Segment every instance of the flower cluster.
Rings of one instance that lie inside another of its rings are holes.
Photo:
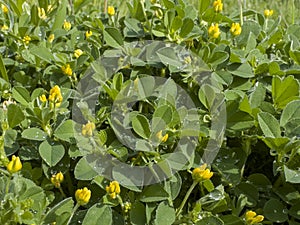
[[[92,31],[86,31],[85,34],[86,39],[87,39],[92,36]]]
[[[242,29],[239,23],[234,23],[231,25],[230,32],[235,36],[237,36],[241,34]]]
[[[82,206],[87,204],[89,201],[91,196],[91,192],[88,188],[84,187],[83,189],[77,189],[75,193],[75,197],[78,204]]]
[[[1,8],[3,13],[7,14],[9,10],[8,9],[6,5],[2,4],[1,3]]]
[[[265,17],[271,17],[273,15],[274,11],[273,10],[265,9],[264,12]]]
[[[95,124],[92,122],[88,121],[88,123],[82,126],[82,135],[85,136],[89,136],[89,137],[93,135],[93,131],[95,130]]]
[[[213,176],[213,172],[210,171],[210,169],[207,169],[207,164],[204,164],[200,166],[201,167],[195,168],[192,172],[192,176],[193,180],[197,181],[195,182],[200,182],[204,180],[208,180]]]
[[[119,184],[117,181],[114,181],[110,182],[110,185],[106,187],[106,190],[109,195],[112,199],[115,199],[120,193],[121,192]]]
[[[22,40],[23,40],[23,41],[27,46],[30,42],[31,40],[31,36],[30,38],[27,34],[26,36],[24,36]]]
[[[70,30],[72,26],[70,22],[65,20],[63,24],[63,28],[67,31],[69,31]]]
[[[51,179],[51,183],[57,188],[59,188],[61,183],[62,183],[64,179],[64,174],[63,176],[62,172],[58,172],[60,173],[54,174],[52,175]]]
[[[54,104],[55,107],[59,107],[60,106],[63,99],[62,94],[61,96],[61,91],[59,87],[60,86],[55,85],[50,91],[48,100],[49,98],[50,103]]]
[[[217,39],[220,35],[220,31],[219,26],[216,22],[216,24],[211,24],[211,25],[208,30],[209,36],[215,39]]]
[[[215,0],[213,4],[214,11],[218,13],[219,11],[220,13],[223,9],[223,5],[222,0]]]
[[[115,10],[113,6],[108,6],[107,11],[108,15],[110,16],[114,16],[115,14]]]
[[[43,20],[47,19],[47,16],[45,11],[44,8],[42,8],[38,7],[38,14],[39,18]]]
[[[248,225],[249,224],[256,224],[262,222],[264,220],[264,216],[260,215],[258,215],[253,211],[247,211],[245,215],[245,219]]]
[[[55,35],[54,34],[50,34],[48,38],[48,42],[51,43],[52,43],[55,37]]]
[[[156,138],[157,137],[159,141],[164,142],[166,142],[168,139],[168,134],[165,134],[163,137],[162,132],[162,130],[161,130],[156,134]]]
[[[19,157],[17,157],[14,155],[13,154],[11,161],[7,164],[7,168],[8,172],[12,174],[13,173],[15,173],[21,170],[22,168],[22,164]]]
[[[76,49],[74,52],[74,56],[77,58],[79,58],[83,53],[84,52],[80,49]]]
[[[72,76],[73,72],[71,66],[70,68],[70,64],[67,64],[63,66],[62,65],[61,69],[65,75],[66,74],[68,76]]]

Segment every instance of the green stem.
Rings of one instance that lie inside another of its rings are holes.
[[[295,2],[296,1],[292,0],[292,24],[296,23],[295,22]]]
[[[70,217],[67,223],[67,225],[69,225],[72,219],[72,218],[77,210],[80,206],[77,202],[75,206],[76,207],[74,207]]]
[[[240,23],[242,27],[243,24],[243,7],[242,0],[239,0],[240,10]]]
[[[64,199],[65,197],[66,199],[66,196],[61,187],[58,188]]]
[[[9,190],[10,183],[11,181],[11,177],[12,177],[10,173],[8,179],[6,186],[6,194],[8,194]]]
[[[194,181],[193,182],[186,194],[184,198],[176,212],[176,216],[177,218],[180,214],[185,204],[191,193],[198,183],[199,182]]]

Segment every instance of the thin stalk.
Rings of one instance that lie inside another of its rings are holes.
[[[243,24],[243,7],[242,0],[239,0],[240,12],[240,23],[242,27]]]
[[[75,213],[80,206],[77,202],[75,206],[76,207],[74,207],[70,217],[67,223],[67,225],[69,225]]]
[[[292,0],[292,24],[295,24],[295,2],[296,1]]]
[[[199,182],[194,181],[193,182],[186,194],[184,198],[176,212],[176,216],[177,218],[180,214],[185,204],[191,193],[198,183]]]

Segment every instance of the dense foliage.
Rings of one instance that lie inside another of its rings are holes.
[[[180,0],[136,0],[111,3],[103,10],[106,1],[77,0],[73,1],[61,0],[5,0],[1,2],[0,26],[0,95],[1,99],[0,118],[1,125],[0,150],[0,224],[82,224],[86,225],[101,224],[153,224],[157,225],[180,224],[232,224],[300,224],[300,91],[300,25],[295,16],[298,3],[292,0],[292,13],[283,20],[278,11],[268,8],[249,9],[240,1],[234,5],[220,1],[199,0],[196,5]],[[225,6],[236,9],[224,13]]]

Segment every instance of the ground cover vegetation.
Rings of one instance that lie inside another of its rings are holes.
[[[0,23],[0,95],[1,99],[0,118],[0,224],[48,224],[52,225],[79,224],[87,225],[100,224],[153,224],[157,225],[186,224],[206,225],[281,224],[300,225],[300,100],[299,91],[300,65],[300,1],[233,1],[133,0],[129,1],[65,0],[5,0],[1,2]],[[149,168],[149,175],[141,175],[136,168]]]

